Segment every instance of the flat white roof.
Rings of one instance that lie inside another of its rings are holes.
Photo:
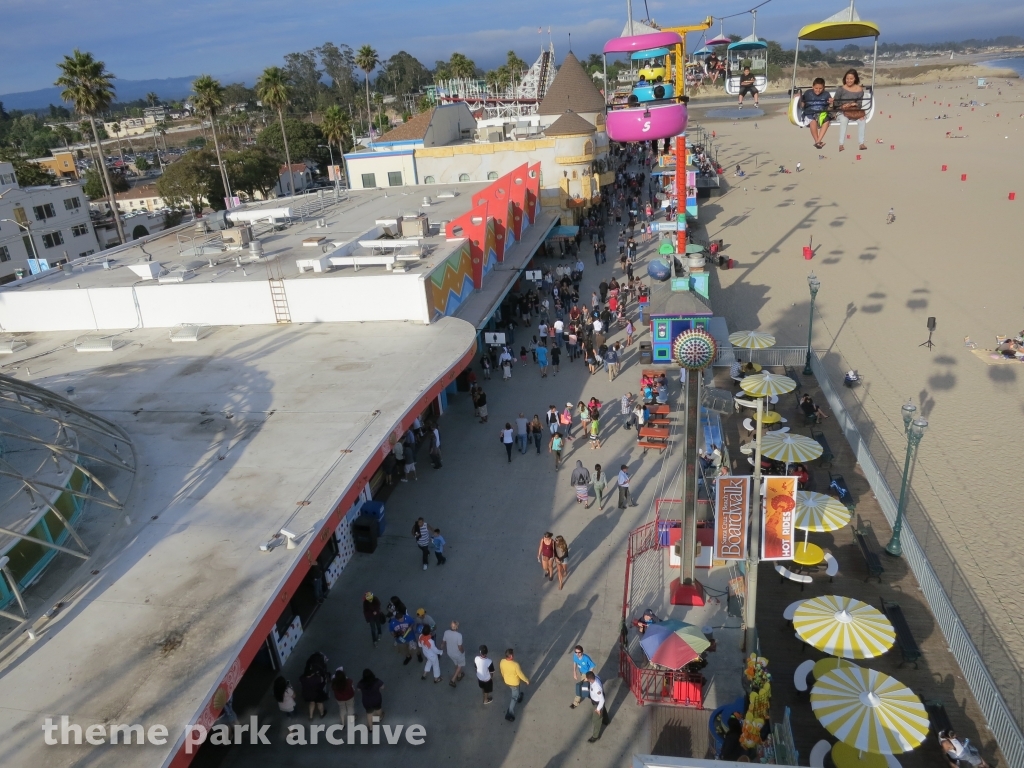
[[[52,619],[37,619],[35,642],[22,635],[0,646],[0,674],[7,694],[0,703],[0,763],[9,768],[90,764],[94,768],[167,764],[187,722],[195,721],[264,614],[278,612],[272,602],[304,555],[305,548],[351,488],[363,488],[365,469],[406,414],[417,411],[436,385],[448,383],[448,372],[475,352],[475,328],[450,316],[431,324],[389,323],[216,327],[194,344],[170,343],[166,329],[124,332],[125,345],[110,353],[76,353],[70,346],[74,333],[29,334],[29,347],[4,362],[3,371],[60,393],[73,386],[75,403],[122,426],[134,441],[138,471],[123,514],[89,505],[81,527],[94,556],[74,569],[58,592],[65,603]],[[171,731],[167,746],[45,746],[42,719],[63,715],[84,727],[96,723],[165,724]],[[261,552],[258,547],[282,527],[301,534],[298,548]]]

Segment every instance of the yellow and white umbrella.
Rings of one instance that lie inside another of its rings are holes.
[[[811,691],[811,707],[821,724],[842,742],[860,751],[878,754],[898,754],[911,751],[925,740],[929,729],[929,720],[921,699],[900,681],[874,670],[853,666],[834,669],[817,680]]]
[[[771,347],[775,345],[776,341],[775,337],[770,334],[758,331],[740,331],[728,335],[729,342],[734,346],[747,349],[763,349]]]
[[[768,432],[762,436],[761,449],[762,454],[774,460],[787,463],[808,462],[820,457],[823,452],[822,446],[816,441],[802,435],[792,433]]]
[[[795,528],[811,532],[829,532],[841,529],[850,523],[851,516],[849,510],[838,500],[825,494],[807,491],[796,491]]]
[[[740,382],[740,387],[747,393],[756,397],[764,397],[789,393],[797,387],[794,380],[785,376],[768,372],[763,372],[744,377]]]
[[[853,659],[860,659],[878,656],[890,649],[895,641],[895,634],[889,620],[877,609],[859,600],[840,596],[827,595],[805,601],[794,612],[793,625],[797,634],[803,641],[831,655]]]

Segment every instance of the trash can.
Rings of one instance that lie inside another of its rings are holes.
[[[652,348],[650,343],[644,342],[639,343],[639,361],[641,365],[649,365],[653,363]]]
[[[363,503],[360,510],[361,516],[368,516],[377,520],[378,524],[376,533],[378,537],[383,536],[385,532],[386,523],[385,518],[385,507],[383,502],[370,500]]]
[[[373,553],[377,546],[378,535],[377,531],[379,523],[377,519],[371,516],[364,515],[357,518],[352,524],[351,530],[354,542],[355,551],[363,553]]]

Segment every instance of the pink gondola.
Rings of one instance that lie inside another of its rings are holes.
[[[675,136],[683,132],[687,124],[687,108],[684,102],[672,99],[661,103],[646,102],[637,106],[608,106],[606,120],[606,129],[611,140],[619,142],[632,142],[658,140]],[[625,53],[632,54],[640,51],[682,45],[682,36],[673,32],[659,32],[650,34],[624,37],[608,41],[603,50],[603,54]]]

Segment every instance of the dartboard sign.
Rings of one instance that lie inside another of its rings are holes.
[[[689,370],[701,370],[711,365],[717,356],[717,345],[715,339],[706,331],[701,328],[694,328],[685,331],[678,336],[673,343],[673,359],[679,365]]]

